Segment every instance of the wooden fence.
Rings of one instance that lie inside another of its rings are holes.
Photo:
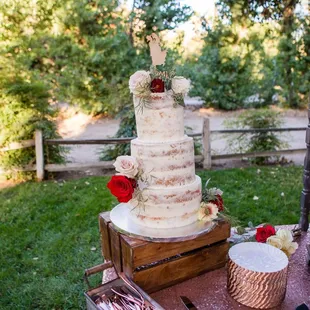
[[[56,172],[82,170],[94,168],[98,168],[109,169],[113,168],[114,161],[106,161],[90,163],[44,164],[44,145],[97,145],[120,144],[129,143],[133,138],[118,138],[96,139],[43,139],[42,131],[36,130],[34,140],[27,140],[12,143],[6,147],[0,149],[1,152],[36,146],[35,147],[36,155],[36,164],[22,167],[16,167],[12,170],[19,171],[36,171],[37,178],[39,181],[43,180],[45,171],[52,172]],[[212,165],[212,161],[222,159],[233,159],[261,157],[274,156],[286,154],[296,154],[305,153],[306,148],[296,149],[286,149],[274,151],[268,151],[247,153],[229,154],[211,155],[211,134],[222,134],[245,133],[272,132],[305,131],[307,127],[275,128],[253,129],[236,129],[214,130],[210,130],[210,122],[208,118],[204,118],[203,123],[203,129],[202,133],[188,134],[192,137],[202,137],[202,155],[195,155],[195,163],[202,163],[203,169],[210,169]]]

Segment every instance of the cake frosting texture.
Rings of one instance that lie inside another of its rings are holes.
[[[158,228],[169,228],[185,226],[197,221],[201,198],[201,179],[195,175],[194,146],[193,139],[184,134],[184,111],[182,106],[176,104],[170,92],[152,94],[149,102],[144,107],[142,100],[138,96],[134,96],[134,103],[138,138],[131,141],[131,155],[138,161],[143,180],[147,183],[147,187],[142,190],[139,200],[133,199],[129,202],[133,207],[131,213],[131,218],[134,222],[143,226]]]
[[[133,208],[131,214],[134,221],[139,224],[147,227],[164,228],[168,228],[179,227],[187,225],[197,221],[197,209],[199,208],[201,199],[201,180],[197,175],[194,182],[182,186],[178,186],[162,189],[164,188],[154,188],[150,187],[146,189],[144,195],[147,199],[140,206]]]
[[[148,182],[151,187],[165,188],[183,185],[191,183],[195,181],[195,169],[194,154],[193,139],[186,136],[184,136],[179,141],[163,142],[142,142],[139,138],[131,141],[131,155],[135,157],[143,171],[148,177]]]
[[[172,141],[182,139],[184,135],[184,126],[183,107],[179,106],[175,106],[175,103],[171,95],[165,93],[161,93],[152,96],[152,100],[144,108],[141,98],[137,96],[134,96],[134,103],[136,114],[137,133],[140,140],[156,142]]]

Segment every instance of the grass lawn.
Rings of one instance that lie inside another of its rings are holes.
[[[100,249],[97,219],[99,213],[105,210],[109,210],[116,202],[105,187],[109,177],[90,177],[81,179],[58,183],[53,181],[49,181],[41,183],[24,183],[11,188],[0,190],[0,261],[1,265],[0,278],[0,310],[25,309],[85,309],[85,300],[82,293],[86,288],[82,280],[83,270],[102,262]],[[224,201],[229,210],[235,216],[245,225],[251,220],[254,225],[264,222],[275,224],[288,224],[297,223],[299,218],[299,201],[302,188],[302,167],[273,167],[271,168],[249,168],[198,172],[204,182],[211,177],[210,185],[220,187],[224,192]],[[253,200],[254,196],[258,196],[258,200]]]

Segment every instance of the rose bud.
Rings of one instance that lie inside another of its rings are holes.
[[[165,91],[165,88],[164,81],[160,79],[153,79],[151,83],[151,92],[154,93],[161,93]]]

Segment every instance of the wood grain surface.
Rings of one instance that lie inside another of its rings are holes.
[[[223,267],[226,263],[226,258],[229,246],[228,242],[224,242],[213,246],[209,247],[192,254],[170,261],[164,263],[145,270],[139,271],[133,273],[133,281],[138,284],[141,288],[147,292],[154,292],[167,287],[202,274],[208,271]]]

